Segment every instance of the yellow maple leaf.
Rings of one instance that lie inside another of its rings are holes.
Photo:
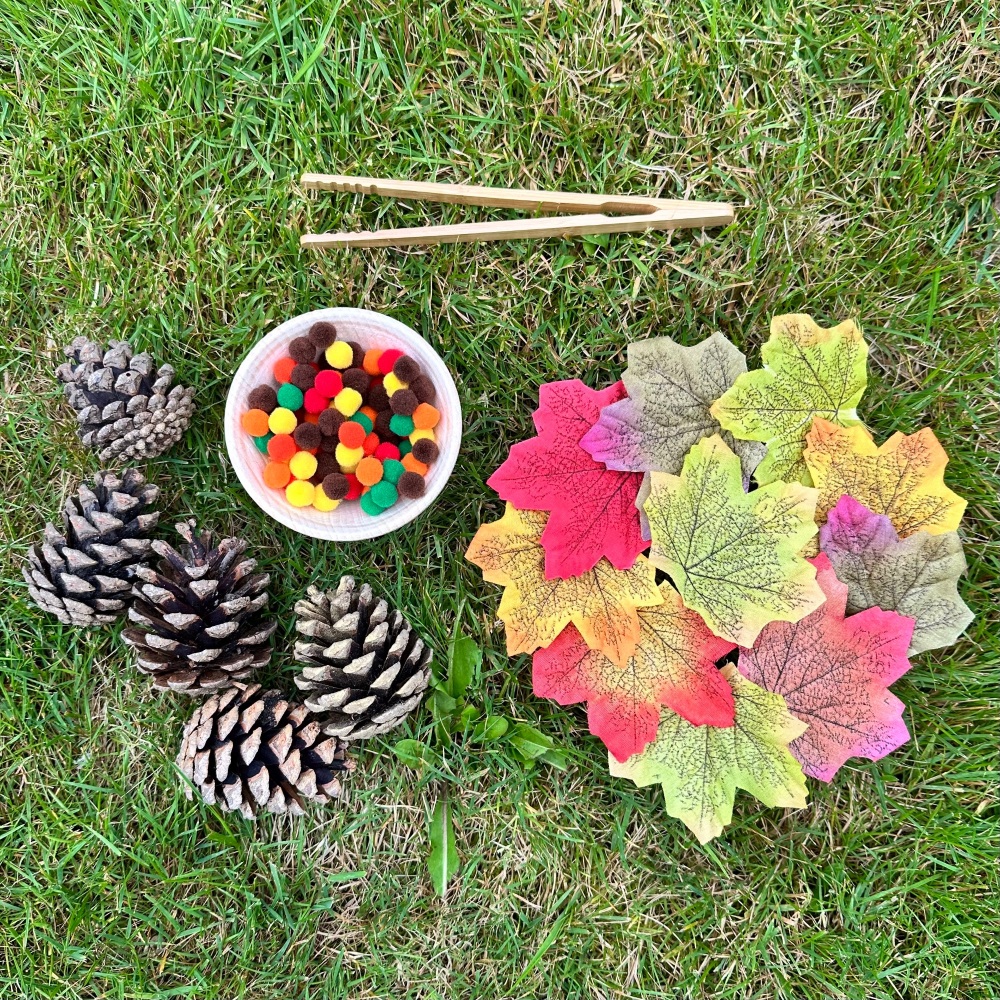
[[[466,553],[466,558],[481,568],[485,580],[506,587],[498,612],[506,627],[508,653],[527,653],[550,644],[571,621],[591,648],[598,650],[622,667],[635,652],[641,629],[636,608],[659,605],[663,599],[654,581],[655,569],[641,554],[629,570],[618,570],[604,557],[590,571],[567,579],[545,579],[545,552],[539,540],[549,515],[544,512],[518,510],[508,503],[502,519],[480,526]]]
[[[958,529],[967,502],[946,486],[943,477],[948,457],[931,429],[925,428],[911,435],[895,433],[879,447],[862,424],[844,428],[817,417],[807,436],[805,459],[819,493],[816,518],[821,524],[843,495],[849,495],[875,513],[888,516],[901,538],[920,530],[938,534]]]

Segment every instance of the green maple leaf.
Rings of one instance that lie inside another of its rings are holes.
[[[774,483],[747,494],[743,491],[739,459],[717,435],[699,442],[688,453],[680,476],[652,472],[650,494],[644,505],[653,541],[648,560],[671,577],[686,606],[698,612],[717,636],[750,648],[763,627],[771,621],[799,621],[823,602],[824,594],[816,582],[816,571],[800,553],[817,532],[814,516],[817,491],[795,483]]]
[[[683,821],[703,844],[718,835],[731,820],[736,788],[742,788],[768,806],[801,807],[806,803],[806,785],[802,769],[787,747],[809,727],[792,717],[782,695],[768,692],[747,680],[731,664],[723,669],[723,675],[733,687],[736,720],[732,727],[695,726],[668,709],[663,709],[656,740],[621,764],[609,753],[610,773],[633,780],[639,787],[661,783],[668,814]]]
[[[850,320],[828,329],[820,328],[807,314],[790,314],[772,318],[769,339],[760,350],[765,367],[739,376],[733,385],[712,405],[711,414],[727,430],[738,438],[767,442],[767,453],[755,471],[755,478],[761,485],[780,480],[813,484],[802,454],[806,436],[816,416],[845,427],[859,424],[856,409],[866,385],[866,363],[868,348],[857,326]]]

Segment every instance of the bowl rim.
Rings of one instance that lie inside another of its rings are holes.
[[[462,438],[462,415],[461,404],[452,374],[434,347],[417,331],[391,316],[377,311],[351,307],[324,307],[289,317],[261,337],[250,349],[232,376],[227,394],[224,416],[224,437],[229,462],[244,490],[262,511],[283,525],[309,537],[330,541],[365,541],[386,535],[412,522],[433,504],[450,478],[457,460]],[[337,525],[336,513],[293,508],[250,469],[240,454],[236,443],[244,434],[240,424],[241,411],[245,403],[243,388],[235,389],[247,380],[247,373],[258,366],[260,358],[269,351],[277,340],[304,334],[304,329],[316,322],[327,321],[335,324],[339,321],[360,320],[382,327],[403,342],[422,345],[427,357],[420,360],[441,398],[439,408],[453,416],[456,425],[432,467],[433,475],[428,477],[428,488],[422,498],[400,501],[407,515],[406,520],[371,518],[371,531],[361,535]],[[310,512],[316,515],[315,521],[309,516]]]

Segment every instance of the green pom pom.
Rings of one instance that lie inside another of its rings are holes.
[[[253,438],[255,445],[260,452],[266,454],[267,452],[267,445],[269,441],[274,435],[270,432],[265,435]]]
[[[372,420],[365,414],[358,411],[350,418],[355,422],[361,424],[365,429],[367,434],[372,433],[374,425]]]
[[[398,446],[401,458],[412,451],[412,443],[408,440],[402,440]]]
[[[383,478],[380,482],[374,485],[367,495],[372,497],[374,503],[378,505],[381,509],[387,509],[397,502],[398,498],[398,493],[396,488],[392,483],[387,481]]]
[[[383,463],[383,480],[395,485],[406,470],[402,463],[394,459],[386,459]]]
[[[411,417],[398,414],[394,414],[390,421],[390,430],[401,437],[407,437],[414,431],[414,424]],[[279,394],[279,403],[280,401],[280,392]]]
[[[362,510],[370,516],[377,516],[383,512],[383,508],[379,506],[373,498],[374,489],[360,496],[359,504]]]
[[[297,387],[289,382],[282,384],[278,391],[277,396],[279,406],[295,411],[299,409],[303,406],[304,398],[303,392]]]

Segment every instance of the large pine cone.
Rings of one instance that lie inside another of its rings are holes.
[[[344,744],[335,737],[323,738],[318,721],[310,720],[305,705],[288,703],[276,689],[261,693],[260,686],[238,684],[205,700],[186,725],[177,763],[184,775],[198,788],[207,804],[218,804],[223,811],[238,811],[250,819],[261,809],[274,813],[304,814],[303,799],[322,804],[341,796],[341,785],[336,774],[353,769],[353,761],[346,760]],[[193,799],[193,790],[189,785],[186,789],[187,798]]]
[[[139,669],[152,676],[155,687],[197,695],[248,678],[254,670],[269,663],[271,651],[270,640],[277,623],[262,614],[268,600],[269,575],[252,573],[257,561],[241,558],[247,547],[246,541],[226,537],[214,548],[210,531],[196,536],[194,520],[176,525],[187,544],[180,553],[163,541],[152,542],[152,549],[163,559],[156,568],[142,567],[136,573],[135,600],[129,610],[129,619],[140,627],[124,629],[121,637],[136,650]]]
[[[336,591],[325,593],[315,587],[308,588],[307,597],[295,604],[297,631],[308,640],[295,643],[295,658],[306,665],[294,679],[298,687],[307,694],[305,705],[322,719],[324,732],[348,740],[363,739],[386,732],[400,723],[420,702],[429,683],[432,652],[398,611],[390,611],[385,600],[375,600],[368,584],[357,589],[353,577],[343,576]]]
[[[61,532],[51,522],[46,524],[42,544],[31,547],[23,573],[30,595],[37,605],[67,624],[85,626],[113,622],[130,602],[134,574],[151,556],[150,535],[156,526],[159,514],[151,509],[158,496],[158,487],[146,483],[139,471],[130,468],[120,477],[108,472],[100,472],[90,484],[82,484],[64,506]]]
[[[71,360],[61,365],[56,374],[65,385],[67,399],[77,413],[80,438],[85,446],[94,448],[102,461],[152,458],[164,452],[182,436],[194,412],[193,389],[178,385],[171,388],[174,372],[170,365],[155,366],[149,353],[134,355],[126,342],[113,342],[106,350],[84,337],[78,337],[64,350]]]

